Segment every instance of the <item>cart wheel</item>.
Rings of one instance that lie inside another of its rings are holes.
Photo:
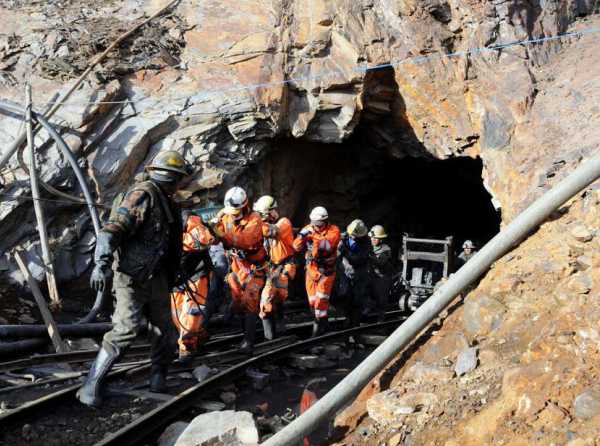
[[[409,311],[409,301],[410,293],[406,292],[405,292],[400,295],[400,297],[398,302],[399,310],[404,313],[410,312]]]
[[[410,295],[407,300],[408,302],[408,307],[411,312],[413,312],[417,310],[421,304],[421,302],[418,295]]]

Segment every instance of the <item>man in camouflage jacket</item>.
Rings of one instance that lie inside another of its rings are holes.
[[[170,319],[170,307],[169,292],[173,285],[182,247],[182,225],[180,211],[171,198],[181,180],[188,172],[187,165],[179,152],[167,151],[158,154],[150,165],[146,167],[150,179],[135,183],[125,194],[116,198],[109,219],[98,235],[94,257],[95,265],[91,278],[91,288],[97,291],[104,291],[114,271],[113,288],[116,299],[112,330],[105,334],[100,350],[84,384],[77,394],[78,399],[86,405],[99,406],[102,402],[102,383],[111,368],[142,330],[147,328],[152,342],[150,389],[159,392],[166,390],[166,371],[174,357],[176,338],[176,333]],[[113,266],[114,252],[117,256]]]

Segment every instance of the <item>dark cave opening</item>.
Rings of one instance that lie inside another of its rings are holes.
[[[471,239],[479,247],[493,237],[499,230],[501,218],[483,184],[481,160],[464,157],[445,160],[409,157],[394,159],[382,151],[364,146],[352,138],[347,144],[323,144],[291,140],[279,141],[276,148],[258,167],[250,182],[252,199],[266,193],[273,194],[279,202],[282,215],[289,216],[298,227],[306,223],[311,207],[322,205],[329,210],[331,221],[344,230],[353,219],[362,218],[368,226],[383,224],[389,233],[391,243],[397,250],[404,232],[417,237],[437,238],[454,237],[456,252],[464,240]]]
[[[396,83],[394,69],[390,67],[366,73],[360,119],[351,137],[339,144],[330,144],[299,139],[285,138],[273,141],[272,150],[249,177],[252,195],[273,194],[279,200],[282,214],[290,216],[297,226],[303,225],[312,206],[323,205],[329,210],[331,220],[344,230],[353,219],[362,218],[368,226],[383,224],[389,233],[392,246],[397,249],[403,233],[418,237],[435,238],[454,237],[454,250],[459,250],[464,240],[470,239],[479,247],[499,232],[501,218],[483,184],[481,159],[462,157],[438,160],[430,154],[416,135],[406,117],[406,106]]]

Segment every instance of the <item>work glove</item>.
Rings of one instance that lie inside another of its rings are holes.
[[[349,238],[347,243],[349,251],[352,253],[357,253],[359,250],[359,246],[355,239],[351,238]]]
[[[113,262],[113,252],[118,244],[118,238],[112,233],[101,230],[97,237],[94,255],[95,266],[90,277],[90,285],[93,290],[97,292],[102,292],[106,289],[112,274],[111,266]]]
[[[236,249],[232,249],[232,253],[240,259],[243,260],[245,260],[247,256],[246,257],[246,253],[244,250]]]
[[[90,285],[93,290],[97,292],[104,292],[108,285],[109,281],[112,276],[112,270],[105,265],[100,264],[96,264],[92,272],[90,279]]]
[[[304,228],[299,233],[299,235],[303,238],[305,238],[309,236],[312,232],[310,229]]]
[[[224,232],[220,230],[218,226],[220,222],[221,218],[219,217],[214,217],[209,221],[207,225],[209,230],[216,238],[220,240],[224,238],[225,234]]]

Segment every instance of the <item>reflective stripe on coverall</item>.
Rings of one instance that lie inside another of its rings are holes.
[[[289,219],[285,218],[281,218],[276,224],[263,223],[263,233],[270,261],[268,270],[266,283],[261,295],[260,310],[259,316],[264,319],[272,314],[276,306],[281,304],[287,300],[289,292],[289,282],[294,279],[296,272],[296,265],[294,264],[293,257],[295,253],[293,246],[293,228]]]
[[[259,309],[260,295],[265,282],[266,259],[267,255],[263,245],[262,220],[259,214],[255,212],[250,212],[237,221],[232,215],[223,215],[216,226],[218,232],[222,234],[222,241],[230,256],[230,271],[226,279],[230,288],[232,300],[232,311],[236,314],[254,313],[258,315]]]
[[[329,224],[320,231],[312,225],[307,225],[301,232],[308,232],[307,237],[297,236],[293,243],[294,248],[298,253],[306,248],[306,274],[305,283],[310,307],[314,310],[316,319],[328,317],[329,301],[335,282],[336,273],[335,271],[338,245],[342,234],[337,226]]]
[[[171,312],[173,321],[179,332],[178,344],[180,352],[192,353],[210,337],[206,327],[210,315],[206,312],[210,278],[208,271],[203,271],[171,294]],[[183,235],[183,251],[188,253],[206,251],[210,245],[217,241],[204,224],[199,216],[190,215],[186,221],[186,225]]]

